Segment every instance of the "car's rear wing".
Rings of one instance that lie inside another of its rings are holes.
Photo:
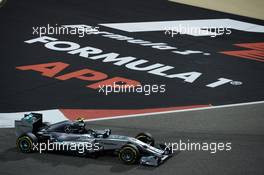
[[[23,118],[20,120],[15,120],[15,128],[16,136],[19,136],[25,133],[32,132],[30,133],[35,133],[37,132],[39,128],[43,126],[43,123],[42,114],[38,113],[28,113],[30,114],[25,114]]]

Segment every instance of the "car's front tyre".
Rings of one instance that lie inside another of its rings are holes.
[[[123,146],[119,152],[119,158],[123,163],[128,164],[132,164],[137,163],[140,157],[140,154],[138,148],[134,145],[130,144],[126,144],[128,145]]]

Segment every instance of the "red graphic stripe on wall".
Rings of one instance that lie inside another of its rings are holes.
[[[249,43],[233,44],[239,47],[250,49],[252,50],[243,50],[229,51],[224,51],[219,53],[222,53],[228,55],[234,56],[247,59],[259,61],[264,62],[264,42],[261,42],[257,43]]]
[[[111,117],[115,117],[127,115],[142,114],[158,112],[164,112],[178,110],[190,109],[197,108],[208,107],[212,105],[193,105],[191,106],[186,106],[174,107],[162,108],[142,109],[132,109],[134,110],[128,109],[60,109],[60,110],[67,118],[71,120],[75,120],[76,118],[81,117],[85,119],[94,119]]]

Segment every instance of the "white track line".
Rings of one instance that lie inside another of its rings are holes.
[[[90,119],[84,120],[87,121],[93,121],[108,120],[115,119],[128,118],[142,116],[154,115],[163,114],[175,113],[182,112],[196,111],[205,110],[213,109],[224,108],[233,107],[249,105],[260,104],[264,103],[264,101],[258,101],[254,102],[240,103],[235,104],[223,105],[215,106],[205,107],[189,109],[177,110],[167,111],[161,112],[157,112],[149,113],[139,114],[125,115],[113,117],[106,117],[102,118]]]
[[[43,115],[43,120],[51,123],[55,123],[60,121],[67,120],[67,116],[66,118],[61,111],[57,109],[56,109],[51,110],[34,111],[26,112],[6,113],[0,113],[0,128],[13,128],[14,126],[14,120],[18,120],[22,118],[26,113],[35,112],[42,113]],[[91,121],[108,120],[126,118],[136,117],[141,116],[145,116],[163,114],[175,113],[182,112],[197,111],[215,109],[222,108],[226,108],[233,107],[250,105],[259,104],[263,104],[264,102],[264,101],[258,101],[254,102],[240,103],[235,104],[223,105],[206,107],[196,108],[191,109],[175,110],[160,112],[156,112],[140,114],[125,115],[113,117],[107,117],[92,119],[88,119],[84,121]]]

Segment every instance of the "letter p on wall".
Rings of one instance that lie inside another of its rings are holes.
[[[55,77],[56,79],[64,81],[64,80],[77,79],[84,81],[100,81],[93,84],[85,86],[94,89],[99,89],[100,87],[108,85],[109,86],[114,86],[114,84],[122,84],[129,85],[133,86],[140,85],[140,82],[122,77],[115,77],[107,79],[108,75],[102,72],[97,71],[89,69],[85,68],[87,69],[83,69],[71,72]],[[54,77],[69,66],[71,66],[69,64],[61,62],[50,62],[52,63],[47,63],[31,65],[21,66],[16,67],[16,69],[21,70],[29,70],[33,71],[40,72],[42,76],[49,77]]]

